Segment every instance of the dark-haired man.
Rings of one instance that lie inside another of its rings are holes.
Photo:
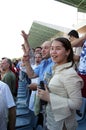
[[[75,68],[77,71],[78,64],[80,59],[80,55],[81,53],[82,47],[73,47],[74,54]],[[77,31],[75,30],[71,30],[68,34],[70,42],[72,43],[74,40],[79,39],[79,35]]]
[[[1,67],[4,72],[2,79],[2,81],[6,83],[6,85],[7,83],[11,91],[14,98],[15,100],[16,86],[16,78],[15,74],[11,71],[12,65],[12,64],[11,60],[7,58],[3,58],[1,62]]]
[[[82,47],[81,55],[80,56],[80,60],[77,72],[78,72],[78,73],[82,78],[84,82],[84,86],[82,90],[82,95],[85,99],[86,97],[86,34],[85,34],[79,38],[77,38],[71,42],[72,47]]]

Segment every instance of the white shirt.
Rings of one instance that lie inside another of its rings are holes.
[[[0,91],[0,130],[7,130],[7,121],[5,115],[6,109],[6,105],[3,99],[2,93]]]
[[[4,100],[6,104],[7,108],[11,108],[11,107],[15,106],[15,103],[12,95],[8,85],[5,83],[1,81],[0,82],[0,91],[4,97]]]
[[[33,111],[34,111],[34,106],[35,98],[37,91],[32,91],[31,93],[29,105],[29,109]],[[31,79],[31,83],[37,83],[38,85],[39,78],[37,77],[38,78]],[[32,67],[34,70],[37,66],[38,65],[32,65]]]
[[[15,104],[15,103],[10,90],[7,84],[1,81],[0,82],[0,130],[7,130],[7,123],[8,109],[16,105]]]

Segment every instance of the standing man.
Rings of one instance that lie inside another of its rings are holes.
[[[41,49],[42,59],[43,59],[39,65],[33,70],[32,66],[31,68],[30,60],[30,56],[29,53],[30,55],[29,49],[30,51],[30,46],[28,42],[28,35],[23,31],[22,30],[22,35],[24,39],[24,43],[22,47],[23,47],[24,53],[23,58],[24,56],[25,62],[26,70],[29,78],[34,78],[39,77],[39,82],[41,81],[45,81],[45,76],[47,72],[49,75],[52,75],[52,69],[53,63],[50,57],[50,53],[51,41],[46,41],[41,45],[42,51]],[[31,83],[30,87],[33,91],[34,88],[36,91],[38,84],[36,83],[32,84]],[[39,116],[39,122],[41,119],[42,115]],[[41,121],[41,125],[43,125],[43,122],[46,123],[43,121]]]
[[[74,40],[74,41],[71,42],[73,48],[74,47],[80,47],[81,46],[82,47],[82,51],[81,52],[79,64],[78,68],[78,72],[79,76],[83,79],[84,83],[84,87],[82,89],[82,95],[85,99],[86,97],[86,34],[84,35],[83,36],[79,38]]]
[[[12,63],[10,59],[6,58],[3,58],[1,62],[1,67],[4,72],[4,74],[2,80],[3,82],[7,83],[11,91],[14,98],[15,100],[16,88],[16,78],[15,74],[11,71],[12,67]]]
[[[30,63],[30,55],[29,54],[30,46],[28,42],[28,35],[23,31],[22,30],[22,35],[24,39],[24,46],[23,44],[24,50],[23,48],[24,52],[24,55],[23,56],[25,60],[25,64],[27,73],[29,78],[34,78],[39,77],[40,79],[40,81],[44,79],[44,76],[46,72],[50,71],[51,74],[52,72],[52,68],[51,70],[53,63],[50,57],[50,53],[51,41],[46,41],[41,45],[42,51],[41,52],[43,61],[42,59],[42,61],[38,67],[35,67],[37,68],[33,70]]]
[[[82,47],[73,47],[74,56],[75,66],[75,67],[76,72],[79,64],[79,62],[81,53]],[[73,41],[79,38],[79,35],[77,31],[75,30],[71,30],[68,34],[70,42],[72,43]]]

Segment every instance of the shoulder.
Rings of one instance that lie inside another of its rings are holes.
[[[7,93],[9,95],[10,92],[11,94],[8,84],[4,83],[6,82],[0,81],[0,89],[2,93],[2,95],[3,93],[5,97]]]
[[[15,103],[12,95],[9,87],[7,84],[1,81],[0,82],[0,90],[2,94],[3,96],[4,94],[4,101],[5,101],[8,108],[14,107],[15,105]]]
[[[10,89],[7,83],[0,81],[0,89],[1,91],[4,95],[5,96],[9,95],[10,97],[11,93]]]
[[[12,78],[16,78],[16,76],[14,72],[13,71],[9,71],[8,76],[8,77],[12,79]]]
[[[62,77],[62,81],[64,81],[64,83],[70,83],[74,84],[78,82],[82,82],[80,83],[83,84],[83,80],[81,78],[74,69],[73,67],[70,68],[65,70],[65,72],[66,73],[62,74],[63,79]]]
[[[76,78],[74,77],[79,78],[79,76],[73,67],[70,68],[64,69],[61,74],[62,77],[67,78],[72,78],[70,77],[74,78],[72,77]]]
[[[0,90],[6,89],[8,86],[7,84],[2,81],[0,81]]]

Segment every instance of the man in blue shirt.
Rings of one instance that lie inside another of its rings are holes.
[[[42,59],[43,59],[39,65],[33,70],[31,66],[30,59],[30,53],[29,49],[30,51],[30,46],[28,42],[28,35],[23,31],[22,30],[22,35],[24,39],[24,43],[22,47],[24,47],[23,50],[24,50],[24,54],[23,56],[25,61],[26,71],[28,75],[29,78],[34,78],[39,77],[39,82],[42,81],[46,82],[49,81],[49,80],[52,75],[52,67],[54,63],[52,61],[50,57],[50,53],[51,41],[46,41],[41,45],[42,49],[41,53],[42,55]],[[34,90],[38,90],[37,89],[38,84],[34,83],[33,82],[30,86],[29,84],[30,89]],[[42,125],[43,125],[43,119],[42,114],[39,114],[38,122],[38,126],[39,124]],[[47,80],[46,78],[47,76]]]
[[[46,41],[41,45],[42,49],[42,52],[41,50],[43,60],[42,61],[34,71],[32,68],[30,62],[30,57],[29,53],[30,47],[27,39],[28,37],[28,35],[23,31],[22,30],[22,35],[24,39],[24,45],[23,45],[25,52],[24,50],[24,55],[23,56],[25,60],[26,70],[29,78],[34,78],[39,77],[40,81],[39,82],[42,80],[44,80],[44,77],[46,72],[50,74],[52,74],[52,67],[54,63],[52,61],[50,57],[50,53],[51,41]],[[31,86],[31,89],[36,88],[38,87],[35,86],[36,84],[35,85],[34,83],[34,87]]]

